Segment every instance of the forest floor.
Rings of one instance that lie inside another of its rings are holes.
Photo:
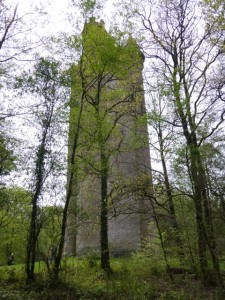
[[[26,285],[24,265],[4,266],[0,267],[0,299],[15,300],[38,300],[57,299],[62,300],[66,299],[71,300],[95,300],[146,300],[156,299],[179,300],[196,300],[200,299],[211,300],[221,300],[225,299],[225,292],[216,288],[203,286],[199,280],[195,278],[194,274],[187,272],[180,272],[179,268],[173,267],[172,279],[165,270],[165,266],[159,262],[153,261],[149,258],[132,257],[128,258],[114,258],[111,260],[112,274],[108,277],[100,268],[100,263],[98,259],[89,257],[81,259],[75,258],[66,259],[62,262],[61,269],[61,279],[57,286],[49,280],[50,276],[44,263],[36,263],[36,280],[34,284],[30,285]]]

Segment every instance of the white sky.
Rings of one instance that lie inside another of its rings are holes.
[[[69,0],[55,0],[51,1],[45,0],[18,0],[18,9],[19,15],[34,12],[35,9],[39,9],[44,11],[48,13],[47,20],[47,24],[44,25],[44,34],[50,33],[53,34],[61,30],[62,30],[62,23],[66,24],[65,17],[66,13],[68,12]],[[36,20],[38,25],[43,26],[38,23],[38,20]],[[41,17],[40,22],[42,18]]]
[[[33,12],[35,8],[42,9],[48,13],[47,22],[44,26],[44,31],[41,32],[45,34],[55,34],[60,31],[65,32],[72,32],[72,25],[68,18],[73,18],[75,23],[78,10],[75,6],[71,4],[71,0],[18,0],[18,9],[19,15]],[[102,19],[106,22],[110,18],[112,14],[115,9],[114,4],[118,0],[105,0],[105,7],[103,10],[103,15]],[[11,0],[14,6],[16,4],[16,0]],[[36,20],[36,21],[38,25],[38,20]]]

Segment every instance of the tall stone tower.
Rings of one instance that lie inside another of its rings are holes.
[[[78,137],[76,154],[73,166],[67,166],[69,175],[72,167],[75,175],[73,181],[73,191],[71,197],[67,225],[65,252],[68,255],[83,254],[89,251],[98,251],[100,246],[100,205],[104,190],[104,198],[107,203],[108,232],[110,252],[116,255],[130,252],[136,250],[146,233],[151,214],[150,200],[145,197],[151,189],[151,170],[147,126],[145,118],[145,108],[142,73],[144,58],[135,41],[130,36],[122,45],[106,31],[102,22],[98,23],[92,17],[89,22],[85,24],[82,35],[82,53],[79,63],[71,68],[72,85],[69,139],[69,159],[74,145],[74,136]]]

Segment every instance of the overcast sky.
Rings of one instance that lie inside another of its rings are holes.
[[[44,33],[42,30],[43,35],[51,34],[55,34],[60,31],[67,32],[72,32],[72,22],[68,19],[75,19],[78,12],[78,9],[71,5],[72,0],[18,0],[18,9],[19,15],[33,12],[35,8],[42,9],[48,13],[47,21],[44,25]],[[113,11],[115,11],[114,3],[118,0],[105,0],[105,6],[103,12],[103,19],[107,24],[107,19],[109,20]],[[39,26],[42,27],[41,18],[40,20]],[[15,1],[11,0],[14,5]]]
[[[47,20],[47,22],[44,27],[46,31],[47,31],[52,34],[62,30],[62,24],[66,24],[66,14],[68,13],[69,9],[68,10],[70,0],[55,0],[51,1],[45,0],[18,0],[18,9],[19,15],[23,15],[25,14],[34,12],[35,9],[39,9],[44,11],[48,13]],[[40,18],[40,27],[42,27],[41,21],[42,22],[44,18]],[[47,34],[47,32],[44,33]],[[65,25],[64,28],[65,30]]]

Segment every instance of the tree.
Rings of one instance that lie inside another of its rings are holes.
[[[50,277],[52,280],[52,268],[50,268],[50,262],[53,267],[54,263],[55,255],[57,251],[57,248],[59,243],[61,226],[62,224],[63,206],[59,205],[47,205],[41,208],[42,212],[41,211],[42,217],[42,229],[39,236],[37,248],[37,254],[40,260],[44,260],[47,264]],[[52,252],[51,249],[55,249]]]
[[[28,191],[18,187],[2,187],[0,190],[0,232],[2,240],[0,249],[1,257],[4,258],[5,264],[9,256],[13,251],[15,255],[15,263],[24,263],[25,259],[26,242],[30,211],[30,205],[31,195]]]
[[[169,109],[168,106],[167,95],[164,90],[164,87],[159,85],[160,86],[156,86],[156,90],[149,92],[150,102],[148,112],[148,123],[150,127],[151,136],[155,136],[155,140],[153,137],[150,144],[154,152],[159,156],[159,160],[161,164],[162,172],[158,172],[158,177],[156,173],[153,179],[158,181],[161,186],[164,187],[161,193],[165,195],[167,199],[165,205],[160,204],[160,208],[164,207],[166,212],[169,216],[169,222],[172,226],[172,231],[170,235],[175,242],[178,247],[178,255],[179,253],[181,264],[183,259],[184,254],[182,250],[182,242],[181,237],[179,231],[179,227],[175,210],[174,199],[174,188],[172,183],[172,179],[170,179],[169,169],[168,166],[172,160],[173,152],[175,148],[175,142],[173,137],[174,129],[171,125],[169,121],[168,114]],[[156,200],[159,195],[155,195]],[[158,206],[157,205],[157,200],[154,205]]]
[[[34,23],[28,25],[25,21],[28,14],[22,15],[22,16],[18,14],[18,8],[19,4],[8,4],[6,0],[1,0],[0,3],[0,55],[1,73],[4,69],[6,71],[3,66],[10,61],[17,60],[21,60],[24,54],[27,55],[30,50],[40,45],[33,39],[32,43],[28,37]],[[10,65],[6,65],[6,67]],[[40,17],[40,10],[39,15]]]
[[[7,43],[8,45],[11,41],[14,34],[13,31],[15,31],[20,20],[17,15],[17,5],[13,8],[6,4],[4,0],[1,0],[0,5],[0,13],[1,17],[0,20],[0,31],[1,35],[0,40],[0,50],[2,50],[4,45],[7,49]],[[4,53],[1,56],[1,63],[13,58],[15,54],[16,53],[9,55],[5,56]]]
[[[38,134],[37,146],[35,156],[33,175],[32,196],[32,206],[28,239],[27,248],[26,266],[27,280],[30,281],[35,281],[34,267],[35,269],[36,250],[38,238],[42,225],[42,219],[40,213],[40,200],[43,195],[45,182],[54,168],[55,162],[52,158],[56,136],[61,108],[65,106],[60,97],[65,97],[62,87],[64,81],[64,77],[60,71],[60,64],[52,59],[39,58],[35,66],[34,73],[31,75],[23,74],[23,77],[17,78],[17,87],[21,87],[31,95],[38,97],[40,102],[38,104],[34,103],[33,107],[34,111],[34,115],[40,131]]]
[[[80,0],[78,6],[81,10],[83,16],[85,20],[86,23],[90,17],[96,16],[98,15],[99,17],[102,7],[101,1],[97,0]],[[77,3],[73,0],[74,4],[77,5]]]
[[[70,107],[76,107],[76,109],[71,110],[70,113],[69,122],[73,122],[69,129],[69,139],[68,162],[68,169],[67,182],[66,197],[62,215],[62,222],[60,230],[60,234],[59,243],[57,251],[54,262],[53,278],[56,283],[58,280],[60,268],[60,264],[63,254],[65,244],[66,232],[69,222],[68,218],[70,205],[74,204],[73,198],[77,193],[76,189],[74,192],[74,184],[76,186],[77,176],[76,172],[77,166],[77,161],[76,157],[77,153],[78,143],[81,127],[81,119],[83,112],[83,107],[85,95],[82,85],[77,84],[77,80],[76,73],[73,72],[74,66],[71,66],[70,72],[70,80],[72,92],[71,91]],[[78,105],[76,97],[77,92],[80,97]],[[75,209],[76,212],[76,206]]]
[[[1,81],[0,88],[1,89],[4,83],[4,76],[7,72],[7,65],[5,68],[5,63],[11,60],[17,55],[11,52],[14,47],[12,44],[17,34],[17,30],[20,30],[20,26],[23,19],[18,18],[17,13],[17,5],[14,7],[12,7],[5,2],[7,1],[1,0],[0,3],[0,75],[2,79]],[[15,168],[15,156],[11,147],[9,139],[5,133],[5,125],[3,122],[5,118],[8,114],[1,113],[0,118],[0,124],[1,128],[0,129],[0,176],[8,174],[11,170]],[[1,102],[1,111],[3,104]]]
[[[135,6],[135,15],[140,17],[142,27],[145,31],[145,37],[143,45],[146,57],[151,60],[151,72],[156,72],[165,84],[170,100],[170,104],[173,108],[174,125],[182,136],[186,149],[188,160],[188,172],[185,176],[189,177],[192,193],[192,198],[195,205],[196,222],[198,237],[198,246],[200,273],[204,283],[209,282],[213,278],[212,274],[216,274],[216,281],[218,285],[223,286],[216,248],[211,207],[211,200],[208,193],[208,185],[206,172],[201,153],[203,142],[216,133],[223,123],[225,112],[222,105],[223,97],[220,92],[225,85],[221,82],[215,81],[214,75],[216,71],[221,53],[220,47],[222,35],[218,35],[211,44],[211,35],[215,30],[215,23],[205,26],[201,11],[198,7],[199,2],[189,1],[165,1],[157,2],[152,0],[145,2],[150,6],[146,9]],[[207,248],[210,253],[213,271],[209,268],[207,260]]]
[[[8,143],[6,137],[3,137],[3,135],[0,135],[0,154],[1,152],[0,159],[0,180],[5,175],[9,174],[15,167],[15,160],[16,158],[14,154],[13,155],[13,150],[9,149],[11,148],[9,142]],[[1,180],[0,183],[1,184],[2,184]]]
[[[218,39],[219,36],[221,42],[220,46],[222,51],[224,51],[224,43],[223,39],[220,38],[224,36],[225,21],[224,14],[225,8],[224,1],[220,0],[204,0],[200,2],[204,13],[204,17],[206,21],[206,26],[210,26],[214,28],[213,29],[211,33],[211,42],[213,42]]]
[[[18,137],[13,137],[10,133],[12,126],[12,122],[10,122],[10,117],[24,114],[24,111],[21,111],[21,106],[17,104],[19,101],[11,101],[10,97],[14,96],[14,91],[12,82],[15,78],[15,74],[21,67],[21,61],[32,51],[29,51],[38,45],[33,41],[29,40],[29,33],[33,28],[27,24],[26,19],[27,15],[19,15],[18,10],[18,4],[9,3],[5,0],[1,0],[0,3],[0,75],[1,79],[0,88],[1,97],[5,100],[0,102],[0,165],[0,174],[1,180],[3,175],[9,174],[10,171],[15,170],[16,162],[18,163],[18,156],[16,161],[16,146],[15,142]],[[16,64],[19,60],[20,66],[17,68]],[[17,133],[15,129],[13,133]]]

